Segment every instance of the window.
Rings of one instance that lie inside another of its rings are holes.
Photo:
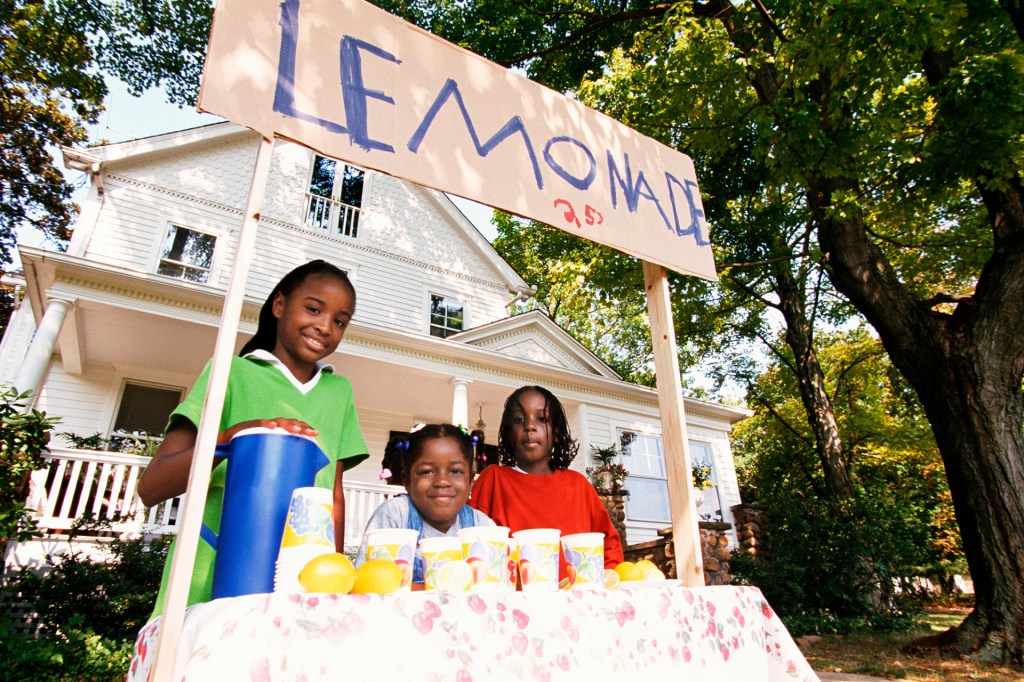
[[[161,387],[127,382],[124,387],[119,407],[114,423],[114,431],[126,433],[141,432],[149,435],[162,436],[171,413],[184,397],[182,389]]]
[[[703,490],[703,501],[697,510],[700,520],[707,521],[722,521],[723,517],[720,496],[720,488],[710,443],[689,441],[690,456],[692,465],[706,465],[710,470],[713,487]]]
[[[631,493],[626,502],[627,516],[630,520],[666,523],[671,523],[671,515],[669,506],[667,477],[661,437],[627,430],[619,430],[619,437],[624,466],[630,473],[625,486]],[[691,461],[695,464],[703,463],[710,467],[715,486],[704,491],[702,504],[697,510],[700,520],[721,520],[722,514],[718,491],[718,483],[710,444],[701,442],[689,441]]]
[[[174,225],[169,225],[157,270],[158,274],[193,282],[206,283],[209,279],[216,241],[216,236]]]
[[[464,330],[464,308],[462,303],[452,298],[439,295],[431,294],[429,327],[431,336],[444,338]]]
[[[631,492],[626,502],[629,520],[671,523],[671,517],[668,499],[668,492],[661,438],[657,436],[624,430],[620,430],[619,435],[620,444],[623,455],[623,465],[630,473],[625,486]]]
[[[304,219],[306,226],[334,235],[357,237],[365,174],[363,170],[319,155],[314,155],[304,214]]]

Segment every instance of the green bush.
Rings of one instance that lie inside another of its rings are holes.
[[[168,538],[148,542],[139,538],[109,542],[110,562],[93,561],[76,551],[51,560],[51,568],[42,576],[24,570],[9,581],[6,590],[28,604],[38,616],[40,639],[31,639],[17,634],[0,623],[0,655],[6,661],[0,679],[23,680],[92,680],[125,679],[135,637],[152,612],[169,543]]]
[[[0,671],[0,681],[23,682],[70,682],[84,680],[99,682],[122,681],[126,678],[134,644],[132,640],[110,640],[97,635],[81,625],[82,619],[78,618],[59,634],[38,639],[28,638],[13,631],[8,623],[0,622],[0,657],[3,661]]]
[[[8,539],[24,541],[37,535],[34,519],[25,507],[30,473],[44,465],[43,454],[48,451],[49,430],[58,421],[35,409],[25,410],[29,393],[18,394],[13,387],[0,386],[0,556],[3,555]]]

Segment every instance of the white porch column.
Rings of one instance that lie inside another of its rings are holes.
[[[50,361],[56,347],[57,339],[67,315],[73,305],[70,301],[55,298],[48,300],[45,312],[29,346],[14,382],[16,389],[20,392],[31,391],[34,399],[38,394]]]
[[[454,377],[448,381],[453,387],[452,424],[460,425],[467,429],[470,428],[468,408],[468,384],[473,382],[470,380]]]

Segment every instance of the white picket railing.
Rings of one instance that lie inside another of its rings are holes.
[[[332,237],[357,237],[360,217],[360,208],[347,204],[335,199],[308,193],[305,195],[304,220],[304,226],[320,234]]]
[[[137,480],[151,459],[147,457],[118,453],[59,448],[52,448],[46,458],[50,466],[33,472],[27,507],[36,511],[37,528],[45,535],[66,534],[79,519],[90,516],[95,519],[110,521],[109,531],[117,534],[132,533],[157,535],[176,532],[182,496],[147,509],[137,497]],[[387,498],[404,491],[402,487],[345,480],[343,485],[346,499],[346,549],[358,546],[366,522],[376,507]]]

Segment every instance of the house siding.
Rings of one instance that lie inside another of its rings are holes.
[[[312,153],[294,144],[277,144],[266,199],[247,287],[247,296],[263,301],[284,271],[317,257],[331,261],[349,272],[358,290],[358,320],[407,332],[427,334],[428,292],[454,296],[465,304],[467,326],[483,324],[505,317],[508,293],[499,275],[450,223],[428,189],[412,187],[397,179],[369,172],[358,239],[334,238],[306,231],[299,226]],[[245,198],[235,176],[244,176],[247,187],[255,143],[251,138],[235,137],[194,152],[148,156],[146,162],[119,166],[105,177],[105,199],[84,255],[101,263],[138,272],[155,273],[164,236],[170,223],[216,235],[218,239],[209,285],[223,289],[228,285]]]

